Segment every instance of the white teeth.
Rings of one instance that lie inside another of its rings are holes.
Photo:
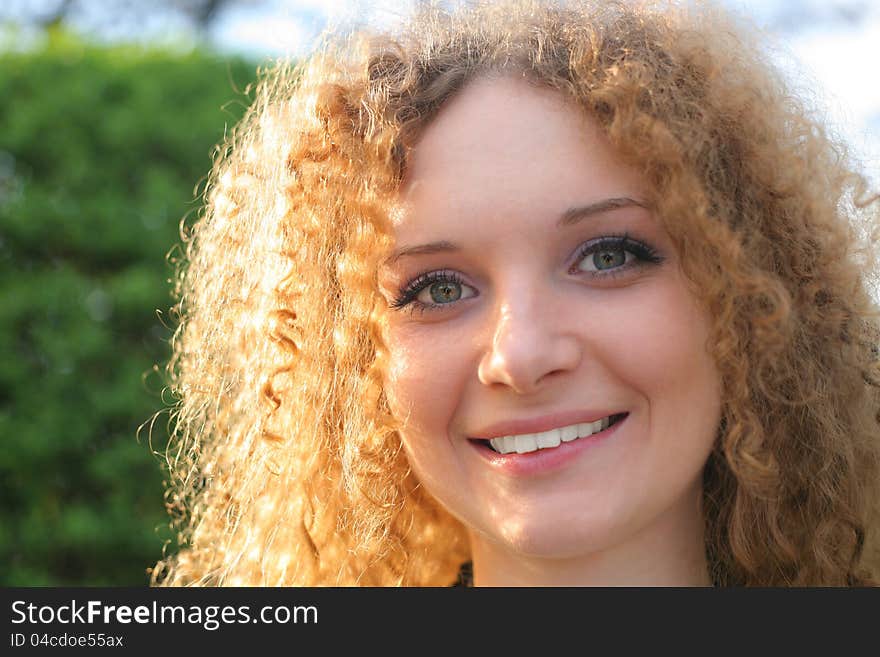
[[[515,446],[517,453],[526,453],[534,451],[538,448],[534,433],[533,434],[520,435],[515,436]]]
[[[495,451],[502,453],[508,453],[516,451],[516,444],[514,435],[509,437],[504,437],[492,439],[489,441]]]
[[[518,435],[495,438],[489,441],[494,450],[503,454],[507,454],[515,452],[520,454],[532,452],[541,449],[557,447],[562,442],[570,442],[579,438],[586,437],[605,429],[610,425],[610,417],[606,417],[591,423],[581,423],[551,430],[542,433]]]
[[[561,441],[561,429],[554,429],[543,433],[535,434],[537,444],[537,448],[552,448],[558,446]]]

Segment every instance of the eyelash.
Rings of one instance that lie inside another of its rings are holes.
[[[579,272],[596,279],[608,279],[616,277],[635,267],[640,267],[646,264],[660,264],[664,259],[650,246],[632,238],[627,234],[609,235],[589,241],[579,249],[573,269],[587,256],[604,250],[629,252],[636,256],[637,262],[622,265],[602,273]],[[422,274],[407,284],[390,306],[394,309],[402,309],[412,304],[411,311],[418,310],[422,312],[437,310],[453,304],[426,304],[416,299],[422,290],[437,282],[464,285],[462,278],[455,272],[441,270]]]

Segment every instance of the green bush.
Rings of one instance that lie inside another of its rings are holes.
[[[240,59],[224,59],[204,53],[178,54],[130,48],[90,46],[56,33],[38,53],[0,53],[0,395],[0,501],[0,585],[140,585],[148,582],[147,568],[160,558],[164,543],[171,538],[163,502],[163,473],[158,456],[167,440],[167,413],[157,418],[149,445],[147,426],[137,437],[137,428],[164,404],[159,397],[164,380],[159,371],[169,356],[167,319],[172,269],[164,256],[179,239],[180,218],[198,211],[193,189],[210,168],[212,147],[241,115],[248,100],[242,91],[254,78],[254,67]]]

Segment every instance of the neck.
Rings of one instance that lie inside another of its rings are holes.
[[[698,490],[695,505],[690,495],[687,503],[670,510],[624,541],[600,550],[563,558],[527,555],[514,551],[511,547],[472,532],[470,536],[473,560],[474,586],[711,586],[705,553],[704,532]]]

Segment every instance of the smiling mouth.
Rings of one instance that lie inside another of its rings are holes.
[[[538,433],[499,437],[491,439],[473,439],[483,444],[493,451],[500,454],[523,454],[543,450],[557,448],[561,443],[573,442],[599,433],[618,423],[627,417],[629,413],[619,413],[591,422],[575,424]]]

